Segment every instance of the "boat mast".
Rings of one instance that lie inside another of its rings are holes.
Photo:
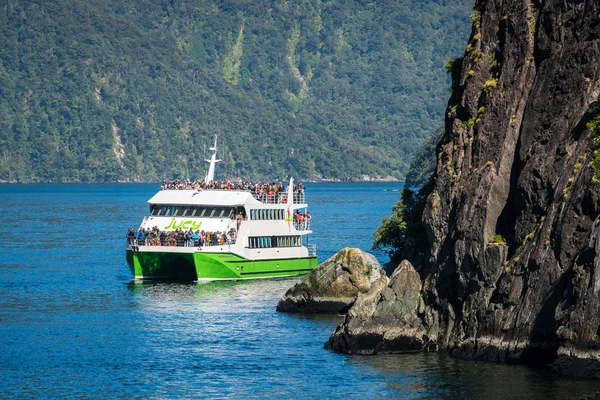
[[[288,206],[288,210],[289,212],[289,208],[293,203],[293,192],[294,194],[293,187],[293,177],[290,177],[290,181],[289,181],[287,197],[286,204]]]
[[[205,182],[206,184],[210,184],[213,180],[214,178],[215,166],[216,163],[222,161],[216,159],[217,143],[217,136],[219,135],[215,135],[215,139],[214,146],[209,148],[209,149],[212,153],[211,158],[210,160],[204,160],[210,163],[209,168],[209,169],[205,178]]]

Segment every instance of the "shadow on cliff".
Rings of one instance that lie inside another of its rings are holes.
[[[558,336],[556,332],[555,315],[558,305],[562,302],[572,276],[572,271],[563,274],[559,280],[553,287],[550,294],[543,303],[535,319],[530,340],[530,344],[524,351],[520,358],[522,362],[535,367],[546,367],[553,363],[557,357],[557,352],[560,344]]]

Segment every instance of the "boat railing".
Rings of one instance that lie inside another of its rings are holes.
[[[136,247],[142,247],[146,246],[151,247],[203,247],[216,246],[231,245],[236,243],[236,239],[223,240],[219,239],[215,240],[200,242],[200,240],[189,240],[174,238],[156,238],[147,238],[143,240],[135,239],[128,239],[127,244],[127,249],[132,249]]]
[[[307,247],[309,255],[309,256],[314,257],[318,256],[317,255],[316,248],[316,244],[308,244]]]
[[[306,219],[303,221],[294,221],[293,224],[296,230],[299,231],[305,231],[310,230],[310,219]]]
[[[244,189],[238,188],[208,188],[204,189],[196,188],[190,188],[194,190],[211,191],[222,191],[229,192],[233,191],[242,192],[246,192],[251,193],[254,198],[259,201],[265,204],[283,204],[287,203],[287,192],[271,193],[264,191],[258,193],[253,190]],[[305,192],[293,192],[293,203],[298,204],[306,204]],[[183,189],[169,189],[161,188],[161,190],[185,190]],[[184,189],[190,189],[189,187]]]
[[[258,194],[252,193],[253,197],[264,204],[287,204],[287,194],[285,193],[272,194],[264,193]],[[293,203],[298,204],[305,204],[306,201],[304,193],[294,193],[293,199]]]

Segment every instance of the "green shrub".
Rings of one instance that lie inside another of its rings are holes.
[[[590,136],[593,140],[594,150],[592,156],[592,160],[590,164],[594,172],[593,182],[598,185],[600,185],[600,120],[600,114],[598,114],[586,125],[590,132]]]
[[[490,239],[490,243],[496,244],[505,245],[507,244],[505,238],[500,234],[498,234],[496,235]]]
[[[488,95],[491,94],[492,90],[497,87],[497,79],[490,79],[485,82],[483,89]]]
[[[476,28],[478,28],[480,27],[481,19],[481,15],[479,10],[474,10],[473,14],[471,16],[471,20],[473,24]]]
[[[410,259],[416,255],[424,253],[429,245],[422,219],[423,214],[426,204],[426,200],[433,188],[433,181],[431,181],[417,192],[407,189],[402,190],[401,199],[392,207],[392,214],[390,218],[385,217],[381,224],[374,233],[375,240],[372,246],[372,250],[381,250],[389,254],[391,262],[396,262],[406,259]]]

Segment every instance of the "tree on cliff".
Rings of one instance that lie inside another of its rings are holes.
[[[427,196],[431,193],[432,186],[433,186],[431,178],[430,181],[417,191],[406,188],[401,191],[401,199],[392,207],[392,214],[390,218],[384,217],[382,223],[374,233],[375,239],[371,249],[385,251],[390,257],[391,263],[397,263],[404,259],[413,260],[428,249],[428,242],[424,226],[421,219],[425,208]]]

